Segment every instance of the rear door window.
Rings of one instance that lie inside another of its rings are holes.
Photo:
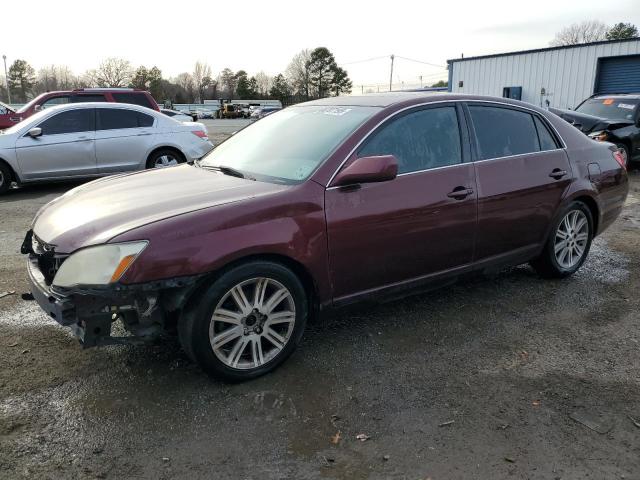
[[[461,139],[455,107],[439,107],[415,111],[392,120],[373,134],[364,146],[358,153],[358,157],[385,155],[395,155],[399,165],[398,173],[407,173],[462,163],[461,144]]]
[[[97,130],[105,130],[124,129],[153,126],[153,117],[133,110],[109,108],[99,108],[97,111]]]
[[[486,106],[470,105],[469,109],[477,141],[479,159],[489,159],[531,153],[541,151],[533,116],[525,112],[508,108]]]
[[[71,97],[71,103],[92,102],[106,102],[106,97],[102,94],[83,94],[79,95],[75,95]]]
[[[155,109],[146,95],[142,93],[128,92],[119,92],[117,93],[112,93],[114,100],[119,103],[125,103],[138,105],[153,109]]]
[[[85,108],[81,109],[71,110],[54,115],[37,126],[42,129],[42,135],[51,135],[93,131],[95,126],[94,119],[94,109],[90,108]]]

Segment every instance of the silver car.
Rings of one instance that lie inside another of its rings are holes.
[[[12,182],[23,184],[32,182],[102,176],[115,173],[170,166],[185,162],[191,162],[202,157],[214,147],[208,138],[205,126],[199,123],[182,123],[148,108],[129,104],[103,103],[78,103],[58,106],[41,111],[12,127],[0,133],[0,193],[7,192]]]

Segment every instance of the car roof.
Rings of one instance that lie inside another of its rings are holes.
[[[158,114],[158,112],[150,108],[134,104],[114,102],[79,102],[77,103],[69,103],[46,108],[46,111],[61,111],[82,108],[117,108],[134,110],[149,114],[152,112]]]
[[[298,105],[353,106],[363,106],[380,107],[384,108],[402,104],[406,106],[434,102],[472,100],[479,101],[496,102],[504,104],[524,107],[531,109],[539,110],[541,109],[531,104],[506,98],[487,96],[464,94],[445,92],[395,92],[375,94],[348,96],[330,97],[303,103]]]

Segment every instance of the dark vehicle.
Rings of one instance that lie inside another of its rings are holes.
[[[583,102],[573,111],[550,108],[550,110],[570,123],[594,140],[610,142],[616,145],[623,156],[626,165],[635,161],[640,161],[640,94],[613,94],[611,95],[594,95]]]
[[[14,125],[24,119],[43,109],[58,105],[70,103],[97,102],[109,102],[135,104],[155,110],[160,111],[158,104],[149,92],[143,90],[128,88],[84,88],[75,90],[61,91],[55,91],[43,93],[32,100],[17,110],[5,116],[0,115],[0,130],[8,128]]]
[[[543,276],[561,278],[573,274],[585,261],[593,238],[617,219],[627,195],[628,181],[620,153],[611,145],[592,141],[557,116],[522,102],[482,96],[406,94],[329,98],[289,107],[242,129],[195,164],[110,177],[75,188],[40,209],[24,242],[32,293],[42,308],[60,324],[71,327],[85,347],[138,340],[156,330],[177,331],[183,349],[209,373],[230,380],[249,379],[270,371],[286,359],[300,341],[308,319],[324,310],[366,300],[375,301],[448,284],[460,277],[528,262]],[[111,338],[112,322],[120,320],[133,336]]]

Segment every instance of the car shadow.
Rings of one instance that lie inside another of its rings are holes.
[[[0,203],[6,203],[29,200],[36,199],[47,195],[56,194],[61,195],[69,190],[78,186],[91,180],[90,178],[86,180],[63,181],[54,183],[41,183],[19,186],[15,186],[9,189],[4,195],[0,196]]]

